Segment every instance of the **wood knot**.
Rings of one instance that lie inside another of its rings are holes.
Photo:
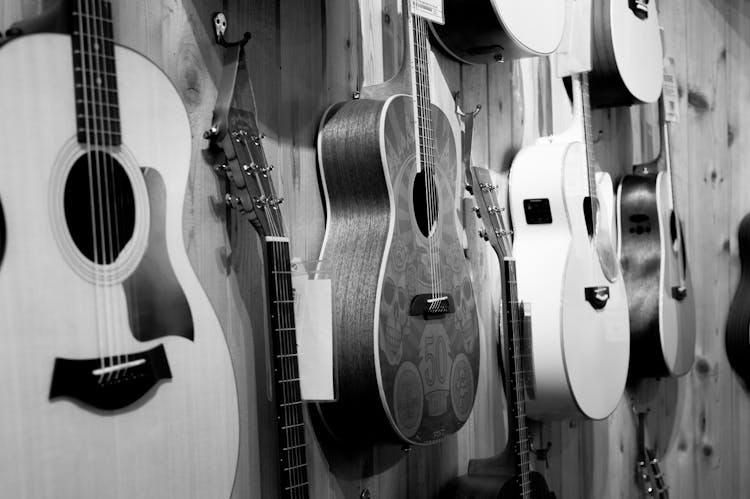
[[[711,107],[708,100],[703,93],[697,90],[690,90],[689,88],[687,97],[688,105],[693,108],[698,112],[701,113],[708,111]]]
[[[714,454],[714,449],[713,445],[709,444],[703,444],[702,448],[702,452],[705,457],[710,457]]]
[[[700,375],[706,375],[710,373],[711,367],[708,361],[702,357],[698,357],[695,362],[695,368],[696,372]]]

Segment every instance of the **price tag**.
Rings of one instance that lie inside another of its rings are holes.
[[[664,61],[663,96],[663,101],[665,121],[674,123],[679,122],[679,100],[674,65],[674,59],[670,57],[666,57]]]
[[[440,24],[444,24],[443,0],[411,0],[412,13],[425,19]]]

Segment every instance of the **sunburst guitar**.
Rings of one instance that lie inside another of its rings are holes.
[[[0,171],[0,193],[5,239],[0,269],[0,374],[4,382],[0,386],[0,498],[228,498],[232,490],[238,454],[238,402],[230,356],[220,324],[191,267],[183,241],[182,212],[190,162],[191,136],[187,113],[174,86],[156,66],[136,52],[114,44],[110,2],[101,0],[61,2],[71,10],[55,17],[70,20],[69,35],[53,33],[22,36],[0,48],[0,111],[9,118],[0,127],[4,166]]]
[[[396,78],[378,87],[363,89],[362,98],[333,106],[324,115],[318,137],[319,162],[327,207],[327,228],[320,259],[331,272],[334,297],[334,333],[337,345],[338,401],[318,405],[326,427],[339,439],[350,442],[376,441],[416,444],[431,444],[458,430],[467,419],[473,406],[479,367],[478,323],[472,285],[458,234],[456,214],[458,159],[451,126],[445,114],[430,101],[427,27],[424,20],[410,13],[405,20],[405,38],[408,42],[404,67]],[[409,12],[409,2],[404,2],[404,12]]]

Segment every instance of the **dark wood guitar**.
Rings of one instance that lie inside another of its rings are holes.
[[[676,210],[669,143],[669,122],[664,118],[663,101],[660,106],[660,152],[655,160],[633,167],[634,174],[623,177],[618,188],[618,208],[617,213],[619,232],[618,251],[628,296],[631,348],[629,374],[631,378],[685,375],[693,365],[696,330],[694,300],[686,254],[682,222]]]
[[[445,24],[430,23],[430,27],[440,46],[453,57],[461,62],[472,64],[486,64],[500,62],[504,60],[551,54],[556,50],[562,39],[566,16],[566,3],[558,0],[526,0],[522,2],[514,0],[444,0]]]
[[[738,235],[739,256],[741,265],[741,271],[738,286],[729,309],[725,334],[725,343],[728,359],[732,368],[743,381],[746,387],[750,387],[750,340],[748,336],[750,329],[750,214],[746,214],[739,224]]]
[[[361,98],[331,106],[323,117],[318,136],[319,163],[327,210],[327,228],[320,258],[331,272],[334,299],[333,323],[338,371],[338,401],[318,404],[323,421],[333,435],[343,442],[395,442],[427,445],[457,431],[467,419],[473,406],[479,367],[478,325],[473,290],[459,235],[456,215],[458,159],[453,131],[445,114],[431,102],[429,80],[429,45],[426,21],[410,13],[410,1],[404,1],[406,53],[401,71],[389,82],[361,90]]]
[[[495,458],[472,460],[469,464],[468,474],[451,481],[444,491],[442,497],[458,498],[539,499],[554,499],[555,494],[550,492],[543,476],[531,468],[531,453],[526,416],[526,399],[529,393],[533,393],[532,367],[529,361],[529,346],[531,321],[526,319],[528,312],[518,298],[515,263],[512,253],[511,233],[508,229],[502,215],[502,203],[496,194],[497,187],[493,182],[488,169],[477,167],[471,167],[473,192],[478,204],[479,214],[486,225],[483,234],[497,255],[505,277],[505,311],[504,330],[506,335],[504,356],[507,375],[502,376],[505,382],[509,438],[505,451]]]
[[[276,449],[269,448],[262,454],[276,463],[276,497],[286,499],[308,499],[309,493],[304,410],[301,395],[291,269],[288,237],[280,208],[284,198],[278,197],[270,173],[274,167],[268,163],[262,144],[263,136],[256,121],[256,107],[251,83],[246,66],[243,46],[249,38],[248,33],[242,42],[227,44],[222,41],[226,20],[221,12],[214,15],[214,23],[219,43],[229,45],[225,54],[224,69],[212,127],[207,134],[212,140],[212,147],[219,155],[218,173],[223,174],[230,180],[226,202],[256,230],[264,245],[263,250],[269,331],[271,377]]]

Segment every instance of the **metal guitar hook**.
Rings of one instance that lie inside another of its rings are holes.
[[[459,119],[463,121],[464,118],[471,114],[472,117],[476,117],[481,110],[481,105],[476,105],[475,110],[470,113],[465,113],[461,108],[460,91],[457,91],[453,94],[455,103],[455,112]]]
[[[214,29],[216,43],[224,47],[230,47],[239,45],[244,46],[252,37],[251,33],[247,32],[244,33],[242,39],[234,42],[230,42],[225,39],[225,35],[227,27],[227,20],[226,15],[222,12],[215,12],[212,16],[212,22]]]

